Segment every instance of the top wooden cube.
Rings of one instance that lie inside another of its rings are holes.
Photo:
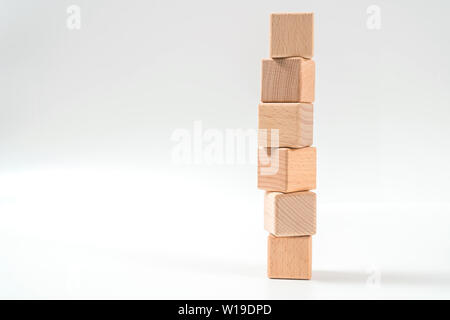
[[[309,59],[313,57],[313,23],[314,17],[313,13],[279,13],[275,14],[271,14],[270,51],[271,58],[300,57]]]

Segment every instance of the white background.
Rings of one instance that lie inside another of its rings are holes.
[[[450,117],[449,4],[445,1],[344,1],[221,1],[24,1],[0,0],[0,298],[288,298],[450,298],[450,206],[448,198]],[[192,131],[194,121],[201,121],[204,129],[256,129],[260,86],[260,62],[268,56],[270,12],[315,12],[315,56],[317,71],[314,144],[318,149],[318,230],[313,239],[313,279],[309,281],[270,280],[266,278],[266,233],[263,228],[263,192],[256,189],[256,167],[251,161],[243,165],[198,164],[194,165],[172,163],[173,131],[183,128]],[[71,30],[66,27],[67,7],[74,3],[81,8],[81,30]],[[381,7],[381,30],[369,30],[366,26],[368,5]]]

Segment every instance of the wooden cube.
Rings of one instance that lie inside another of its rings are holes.
[[[307,280],[311,279],[312,269],[312,236],[290,237],[276,237],[272,235],[268,235],[268,278],[289,279],[302,279]]]
[[[276,236],[295,236],[314,235],[316,232],[316,194],[309,191],[288,193],[270,192],[266,192],[264,200],[264,224],[265,230]]]
[[[271,14],[270,50],[270,56],[273,58],[296,57],[313,58],[313,33],[314,13],[280,13],[278,14]]]
[[[291,192],[311,190],[316,188],[316,147],[306,147],[301,149],[278,148],[260,148],[258,154],[258,188],[268,191]]]
[[[298,148],[312,145],[313,139],[313,105],[304,103],[263,103],[259,105],[258,120],[258,127],[260,133],[258,143],[260,147],[282,147]],[[278,130],[278,145],[272,146],[272,136],[273,130]]]
[[[312,60],[308,60],[301,58],[289,58],[285,59],[262,59],[262,75],[261,102],[303,102],[310,103],[314,101],[315,91],[315,62]]]

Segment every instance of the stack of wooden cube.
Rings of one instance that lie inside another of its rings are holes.
[[[261,103],[258,112],[259,141],[258,174],[258,188],[266,190],[264,204],[264,227],[270,234],[268,238],[268,278],[310,279],[312,271],[312,237],[316,232],[316,194],[310,191],[316,188],[316,149],[311,147],[313,140],[313,110],[315,79],[315,64],[313,60],[313,13],[284,13],[271,15],[270,50],[271,59],[263,59],[262,64],[262,76]]]

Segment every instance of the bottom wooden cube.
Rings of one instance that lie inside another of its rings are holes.
[[[302,279],[307,280],[311,279],[312,269],[312,236],[286,237],[275,237],[274,235],[270,234],[268,238],[268,278],[289,279]]]

